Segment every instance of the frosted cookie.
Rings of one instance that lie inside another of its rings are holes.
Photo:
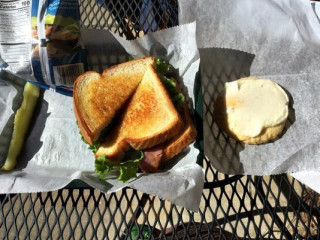
[[[226,83],[225,88],[215,101],[214,106],[214,118],[219,127],[234,139],[249,144],[261,144],[276,139],[283,131],[289,111],[288,108],[289,100],[287,95],[285,92],[279,85],[272,81],[267,79],[249,78],[243,78],[235,81]]]

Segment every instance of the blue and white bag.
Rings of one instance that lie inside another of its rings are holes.
[[[78,0],[22,0],[8,2],[0,1],[0,70],[6,70],[19,76],[29,81],[32,81],[44,88],[53,90],[63,94],[72,95],[72,88],[75,78],[82,73],[87,70],[86,55],[81,42],[80,29],[80,16]]]

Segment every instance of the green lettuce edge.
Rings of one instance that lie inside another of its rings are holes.
[[[172,73],[173,69],[173,68],[170,64],[165,61],[161,60],[157,58],[156,61],[156,70],[162,82],[169,94],[172,101],[174,105],[178,111],[181,111],[186,100],[184,95],[179,90],[175,81],[172,79],[166,76],[167,75]]]
[[[100,180],[108,179],[108,177],[113,176],[117,176],[118,180],[125,183],[129,181],[130,179],[138,177],[137,176],[138,167],[140,160],[144,159],[144,155],[143,151],[131,150],[127,152],[126,151],[126,155],[124,159],[128,159],[126,161],[120,162],[115,162],[108,159],[105,154],[103,154],[95,159],[95,171],[99,176]]]

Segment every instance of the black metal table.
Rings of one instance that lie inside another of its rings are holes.
[[[107,195],[89,187],[73,185],[54,192],[5,195],[0,195],[0,239],[130,239],[131,234],[138,233],[141,239],[270,239],[320,239],[319,227],[320,215],[320,196],[287,174],[272,176],[231,176],[220,173],[213,169],[208,160],[204,158],[202,162],[206,177],[201,202],[200,211],[195,213],[153,196],[142,193],[132,189],[125,189],[119,192]],[[109,29],[129,39],[133,39],[150,31],[154,31],[178,24],[178,7],[176,1],[148,0],[123,1],[117,0],[106,1],[105,6],[99,5],[101,1],[90,1],[80,0],[83,27]]]

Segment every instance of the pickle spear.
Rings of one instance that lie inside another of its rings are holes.
[[[17,163],[17,158],[21,151],[30,122],[36,105],[40,94],[40,88],[28,82],[24,86],[23,96],[23,100],[21,106],[16,113],[14,121],[14,127],[12,137],[10,144],[8,154],[5,163],[2,168],[2,170],[7,171],[13,170]]]

